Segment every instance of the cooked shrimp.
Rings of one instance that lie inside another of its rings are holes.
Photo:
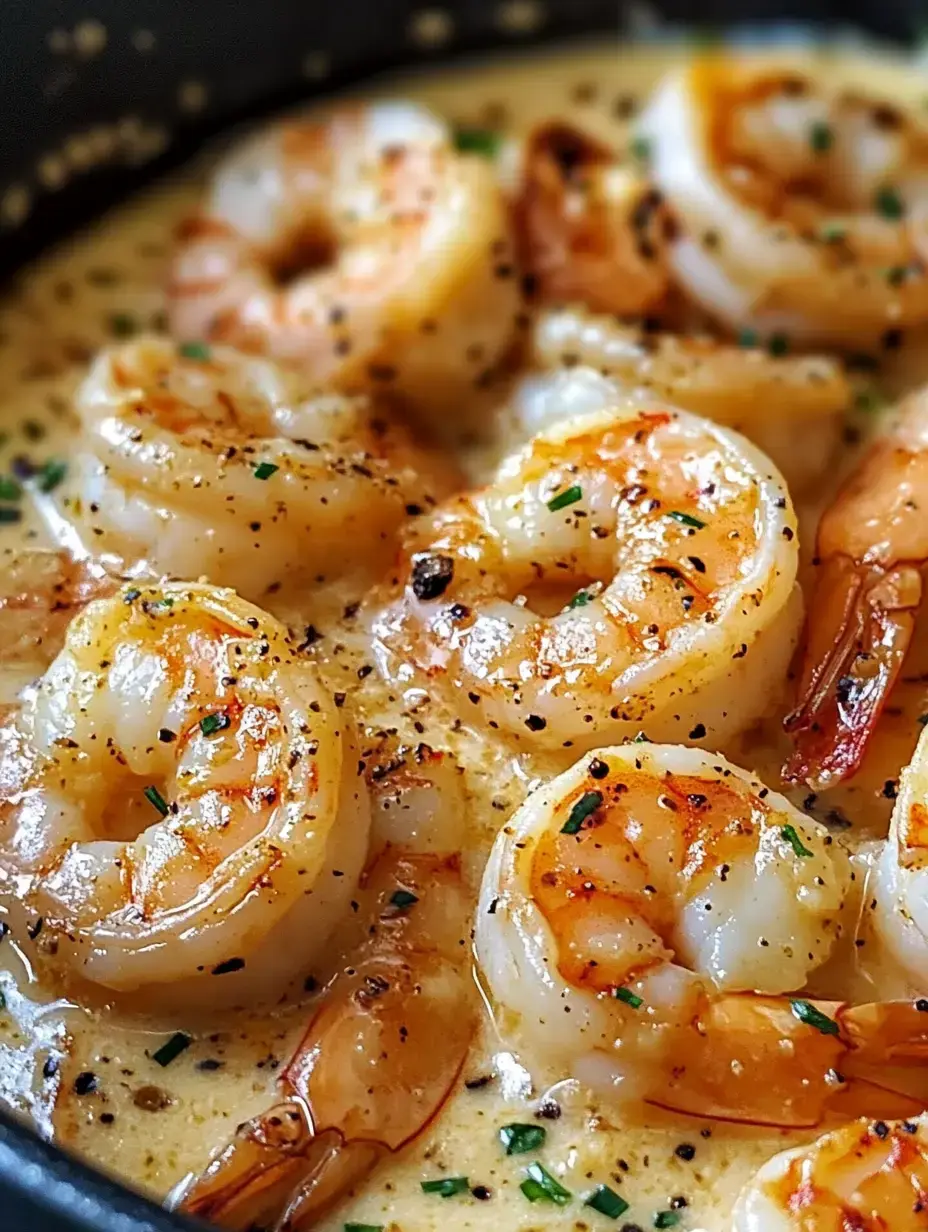
[[[829,1109],[901,1116],[922,1106],[910,1090],[928,1053],[928,1018],[909,1003],[853,1008],[779,995],[801,986],[827,956],[837,935],[849,874],[846,857],[827,831],[724,758],[695,749],[637,743],[596,750],[532,795],[499,834],[485,872],[477,918],[476,951],[492,995],[529,1048],[616,1099],[738,1121],[799,1127],[818,1123]],[[878,1072],[891,1060],[900,1070]]]
[[[301,660],[282,625],[229,591],[180,583],[156,587],[128,587],[86,606],[68,628],[64,646],[18,714],[0,730],[0,901],[18,942],[41,966],[67,983],[79,978],[108,990],[149,992],[157,1004],[189,1004],[198,995],[212,1005],[278,993],[288,977],[311,963],[333,920],[346,908],[366,854],[368,805],[358,773],[354,738],[310,663]]]
[[[696,300],[735,330],[746,327],[827,344],[869,346],[888,332],[928,321],[928,123],[917,111],[871,93],[868,86],[830,86],[811,72],[776,63],[712,55],[699,58],[663,83],[642,121],[641,132],[649,144],[651,174],[683,226],[669,257],[676,278]]]
[[[841,1230],[923,1232],[928,1218],[928,1118],[924,1115],[894,1122],[858,1120],[822,1135],[813,1143],[779,1153],[766,1163],[742,1191],[733,1213],[733,1232],[837,1232]]]
[[[478,155],[456,153],[446,124],[417,105],[397,101],[334,110],[327,118],[286,121],[264,131],[232,153],[216,175],[203,217],[192,221],[182,232],[169,286],[171,329],[180,339],[210,339],[299,364],[317,381],[353,391],[377,388],[397,394],[434,426],[448,427],[449,403],[456,407],[507,347],[519,306],[505,206],[490,162]]]
[[[785,770],[787,777],[821,788],[843,780],[856,772],[908,651],[923,593],[922,571],[928,559],[928,525],[921,505],[928,490],[928,388],[904,400],[895,426],[872,445],[858,469],[845,484],[820,520],[816,549],[818,577],[807,617],[807,643],[799,689],[799,705],[784,724],[795,736],[795,750]]]
[[[550,121],[536,127],[525,139],[513,192],[514,229],[522,266],[529,276],[534,296],[545,302],[561,303],[578,301],[595,310],[628,315],[642,314],[659,306],[667,294],[670,276],[666,249],[673,228],[659,192],[633,168],[623,164],[615,150],[592,133],[562,121]]]
[[[422,746],[373,773],[375,845],[381,848],[365,874],[358,917],[363,943],[326,992],[296,1053],[278,1080],[282,1102],[244,1125],[183,1198],[183,1210],[228,1228],[245,1229],[256,1223],[283,1232],[303,1228],[381,1158],[415,1139],[439,1113],[466,1057],[475,1022],[468,957],[470,902],[461,877],[460,852],[463,835],[463,794],[452,763]]]
[[[206,576],[214,583],[234,585],[250,598],[260,598],[271,586],[296,577],[316,580],[374,563],[392,549],[397,528],[409,513],[427,509],[450,491],[456,476],[450,464],[414,444],[403,427],[374,412],[367,402],[336,395],[311,395],[304,381],[268,362],[226,348],[178,347],[154,337],[106,350],[97,358],[77,398],[84,432],[75,495],[69,502],[93,551],[114,554],[127,566],[180,577]]]
[[[783,473],[793,493],[820,481],[836,452],[840,440],[844,414],[853,401],[850,386],[838,361],[824,356],[796,357],[774,356],[759,346],[730,346],[706,336],[685,336],[647,331],[637,326],[621,326],[612,318],[573,309],[543,313],[537,320],[533,335],[532,358],[542,370],[589,365],[633,397],[653,396],[739,431],[770,456]],[[547,395],[545,377],[539,377],[519,401],[532,432],[543,428],[538,415],[556,407],[567,378],[559,382],[557,394]]]
[[[795,519],[785,486],[771,464],[742,438],[685,412],[639,403],[557,423],[503,463],[492,486],[454,499],[409,527],[396,572],[370,601],[381,669],[393,680],[407,680],[417,670],[453,691],[465,716],[539,748],[589,747],[601,739],[632,737],[644,726],[651,737],[719,741],[757,716],[781,689],[799,621]]]

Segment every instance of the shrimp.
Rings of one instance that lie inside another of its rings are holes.
[[[185,1193],[182,1209],[225,1228],[246,1229],[256,1223],[283,1232],[305,1227],[379,1160],[417,1138],[439,1113],[463,1065],[476,1024],[468,957],[471,903],[460,872],[464,798],[455,768],[447,757],[422,745],[371,769],[375,856],[365,873],[358,916],[361,941],[349,964],[327,989],[296,1052],[279,1079],[281,1103],[245,1124]]]
[[[0,904],[18,942],[40,968],[69,985],[76,981],[155,1002],[188,1006],[199,996],[211,1006],[279,994],[287,979],[310,964],[339,913],[346,910],[366,855],[369,808],[358,774],[355,739],[310,663],[301,659],[283,626],[230,591],[179,582],[162,586],[130,586],[88,604],[69,625],[63,648],[20,709],[0,729]],[[304,944],[281,944],[296,935]]]
[[[521,263],[528,275],[533,295],[543,302],[580,302],[597,311],[636,316],[658,307],[668,294],[670,275],[666,252],[672,225],[659,192],[633,168],[623,166],[615,150],[588,131],[562,121],[550,121],[536,127],[525,140],[513,197],[514,228]]]
[[[749,326],[765,335],[782,334],[810,343],[845,346],[892,345],[900,329],[928,322],[928,123],[917,111],[871,93],[867,85],[832,85],[794,66],[708,54],[665,81],[641,121],[641,138],[649,144],[650,174],[682,225],[668,258],[676,279],[697,302],[734,330]]]
[[[286,121],[262,132],[234,152],[217,172],[203,216],[188,223],[181,233],[169,285],[170,327],[180,339],[217,341],[298,364],[319,382],[356,392],[373,388],[394,393],[433,427],[449,427],[449,406],[463,413],[468,393],[508,347],[519,309],[519,290],[513,262],[505,205],[491,164],[479,155],[456,153],[448,127],[431,113],[409,102],[383,102],[338,109],[326,117]]]
[[[780,469],[794,494],[819,482],[834,457],[841,438],[844,414],[852,402],[852,390],[839,362],[827,356],[794,357],[773,355],[758,346],[729,346],[707,336],[684,336],[619,325],[614,319],[573,309],[544,312],[535,321],[531,356],[540,369],[576,369],[576,365],[588,365],[632,397],[654,396],[741,432],[768,455]],[[546,394],[551,377],[534,380],[520,400],[534,431],[541,429],[537,404],[556,407],[567,378],[560,382],[557,393]],[[796,449],[797,437],[802,439],[802,449]]]
[[[404,428],[373,410],[366,401],[311,393],[303,380],[269,362],[222,347],[177,347],[162,339],[148,338],[101,352],[77,396],[83,431],[75,490],[67,505],[95,551],[114,555],[126,566],[181,577],[207,576],[212,583],[232,585],[255,600],[286,579],[323,579],[357,565],[363,570],[392,549],[396,528],[410,514],[429,508],[456,485],[456,471],[433,452],[417,447]]]
[[[780,1152],[764,1165],[741,1192],[733,1212],[733,1232],[833,1232],[843,1229],[867,1230],[890,1229],[894,1232],[923,1232],[928,1216],[928,1117],[921,1115],[908,1120],[890,1122],[859,1119],[825,1134],[811,1144]]]
[[[818,576],[809,607],[805,650],[796,709],[785,719],[785,730],[794,734],[795,749],[783,772],[788,779],[823,788],[846,779],[858,769],[909,647],[923,594],[922,570],[928,560],[928,531],[921,503],[928,486],[928,389],[921,389],[903,401],[896,424],[870,447],[862,462],[821,517],[816,548]]]
[[[453,499],[409,527],[396,569],[367,603],[380,670],[393,681],[406,681],[417,671],[447,688],[467,718],[495,727],[533,748],[589,747],[604,738],[632,737],[645,725],[651,737],[719,741],[755,718],[781,687],[800,620],[795,519],[785,486],[771,464],[739,436],[687,413],[642,403],[574,418],[554,425],[504,462],[490,487]]]
[[[483,879],[475,933],[478,959],[505,1026],[513,1024],[528,1047],[623,1104],[652,1104],[680,1112],[750,1123],[799,1127],[815,1125],[830,1111],[904,1116],[923,1107],[911,1090],[928,1055],[928,1018],[909,1003],[854,1007],[781,995],[804,985],[810,973],[826,959],[841,928],[840,914],[849,883],[848,859],[826,830],[724,758],[692,748],[638,743],[596,750],[531,795],[497,837]]]

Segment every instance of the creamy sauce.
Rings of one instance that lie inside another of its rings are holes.
[[[604,1182],[630,1204],[621,1221],[651,1227],[658,1212],[674,1211],[685,1229],[725,1229],[735,1195],[755,1168],[796,1136],[656,1115],[646,1124],[623,1124],[617,1113],[559,1073],[524,1068],[488,1015],[458,1086],[438,1122],[400,1156],[386,1162],[322,1224],[335,1229],[351,1222],[415,1229],[606,1227],[610,1221],[582,1204],[582,1195]],[[0,981],[0,1094],[60,1142],[162,1199],[229,1137],[235,1126],[273,1103],[275,1075],[294,1047],[306,1017],[306,1004],[209,1021],[172,1016],[160,1021],[131,1019],[114,1007],[81,1008],[43,993],[6,939]],[[0,307],[0,421],[4,428],[0,473],[68,458],[76,425],[71,398],[96,348],[113,339],[164,326],[164,269],[174,226],[195,205],[208,162],[112,213],[90,231],[23,273]],[[385,732],[453,751],[464,768],[470,800],[470,874],[475,879],[497,828],[533,786],[562,765],[531,758],[464,726],[421,689],[397,698],[368,666],[370,657],[350,606],[362,596],[344,587],[335,593],[289,596],[280,613],[298,628],[311,621],[323,634],[314,649],[331,689],[345,693],[365,726],[367,750],[376,750]],[[576,115],[620,136],[643,98],[676,53],[606,48],[522,62],[493,64],[381,84],[377,90],[420,98],[455,121],[504,129],[551,116]],[[883,836],[896,780],[928,712],[928,632],[924,626],[863,772],[854,785],[805,804],[820,819],[852,822],[854,840]],[[507,1121],[533,1121],[539,1106],[548,1110],[547,1140],[537,1157],[577,1197],[566,1206],[528,1203],[519,1188],[529,1156],[505,1156],[496,1135]],[[0,526],[0,550],[55,541],[58,493],[23,504],[22,522]],[[776,721],[752,729],[727,755],[775,783],[784,748]],[[846,946],[819,979],[847,995],[868,988],[865,947]],[[908,97],[920,96],[924,83],[901,77],[899,64],[886,62],[868,67],[877,85]],[[421,1180],[466,1175],[471,1190],[447,1199],[420,1191]],[[153,1058],[176,1030],[193,1040],[165,1067]],[[913,347],[899,361],[907,383],[918,373]],[[493,459],[484,449],[468,459],[477,478]],[[849,420],[849,456],[854,432],[868,431],[874,419]],[[815,509],[802,510],[807,553]]]

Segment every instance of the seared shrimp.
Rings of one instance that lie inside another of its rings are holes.
[[[894,1122],[859,1119],[825,1134],[811,1144],[781,1152],[768,1161],[742,1191],[733,1213],[733,1232],[836,1232],[840,1229],[869,1231],[924,1232],[928,1200],[928,1117],[924,1115]]]
[[[631,166],[623,165],[614,149],[588,131],[559,120],[540,124],[526,137],[513,195],[514,226],[521,264],[529,276],[533,294],[542,301],[560,303],[578,301],[595,310],[626,315],[642,314],[657,307],[667,294],[670,276],[666,249],[673,228],[659,192]]]
[[[326,992],[296,1053],[278,1080],[282,1102],[239,1128],[235,1138],[186,1192],[182,1209],[230,1229],[265,1227],[288,1232],[312,1225],[314,1218],[381,1158],[411,1142],[438,1115],[466,1057],[475,1022],[468,957],[470,901],[461,877],[460,851],[463,834],[463,792],[449,760],[423,746],[392,762],[384,776],[375,768],[373,792],[376,857],[365,873],[358,916],[360,947]]]
[[[849,877],[846,857],[824,829],[726,759],[694,749],[637,743],[596,750],[532,795],[499,834],[484,874],[477,920],[476,951],[492,994],[528,1048],[623,1103],[649,1103],[702,1116],[793,1127],[817,1124],[830,1109],[902,1116],[922,1106],[908,1089],[918,1076],[908,1073],[928,1052],[928,1018],[909,1003],[853,1008],[779,995],[802,986],[833,947]],[[892,1058],[899,1071],[872,1074],[871,1068]]]
[[[669,257],[676,278],[697,301],[734,329],[746,327],[827,344],[869,346],[888,331],[928,322],[928,125],[923,115],[869,92],[868,86],[830,86],[810,72],[767,62],[712,55],[699,58],[660,87],[642,122],[642,135],[649,145],[651,175],[683,225]]]
[[[853,401],[849,383],[838,361],[824,356],[794,357],[774,356],[760,346],[729,346],[709,337],[650,332],[636,326],[621,326],[612,318],[572,309],[542,313],[534,327],[532,357],[541,369],[572,369],[587,364],[633,397],[653,396],[739,431],[771,457],[794,493],[820,481],[839,445],[844,414]],[[542,429],[544,414],[554,412],[570,379],[562,378],[550,394],[551,377],[528,382],[519,404],[532,432]]]
[[[130,586],[86,606],[69,627],[63,648],[17,714],[0,729],[0,904],[19,944],[41,965],[68,983],[80,978],[108,990],[146,993],[159,1006],[200,996],[211,1005],[277,994],[288,978],[312,962],[332,923],[347,906],[366,854],[369,812],[352,735],[310,663],[302,660],[280,624],[230,591],[180,583],[156,587]]]
[[[922,507],[928,488],[928,390],[921,390],[904,401],[896,425],[872,445],[863,461],[824,514],[818,529],[816,552],[818,578],[808,611],[807,643],[799,688],[799,704],[784,724],[795,737],[795,751],[785,769],[786,777],[820,788],[841,781],[856,772],[907,653],[923,594],[922,572],[928,560],[928,524]]]
[[[68,502],[94,551],[115,555],[128,568],[142,562],[149,572],[189,578],[205,574],[213,583],[233,585],[250,598],[260,598],[270,586],[295,576],[314,580],[370,564],[392,549],[396,529],[409,513],[426,509],[451,490],[455,476],[450,465],[414,443],[403,427],[374,412],[367,402],[336,395],[311,395],[305,382],[266,360],[249,357],[227,348],[180,347],[154,337],[103,351],[77,395],[83,433],[75,496]]]
[[[491,163],[477,155],[457,153],[445,123],[417,105],[397,101],[338,109],[323,119],[289,120],[264,131],[234,152],[218,171],[202,216],[184,227],[174,261],[169,292],[171,330],[183,340],[210,339],[296,363],[319,382],[351,390],[379,388],[400,396],[434,426],[448,427],[449,402],[456,406],[508,345],[518,308],[518,280],[514,275],[505,205]]]
[[[721,740],[757,716],[781,688],[799,621],[795,519],[785,486],[771,464],[742,438],[685,412],[647,405],[617,407],[556,424],[502,464],[493,485],[451,501],[409,527],[397,569],[382,592],[371,597],[380,664],[387,677],[406,681],[416,669],[452,690],[465,717],[502,730],[536,748],[588,747],[603,739],[634,736],[643,726],[653,738]]]

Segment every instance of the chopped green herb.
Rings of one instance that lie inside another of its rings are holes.
[[[584,1205],[601,1213],[612,1219],[616,1219],[625,1213],[629,1208],[629,1203],[607,1185],[601,1183],[585,1200]]]
[[[155,786],[149,786],[144,789],[144,796],[162,816],[167,816],[169,811],[169,807],[161,794]]]
[[[436,1193],[445,1199],[455,1195],[469,1190],[469,1181],[467,1177],[460,1176],[420,1182],[420,1186],[422,1193]]]
[[[781,828],[780,833],[782,838],[789,843],[797,857],[811,857],[814,853],[804,845],[799,835],[794,826],[789,824]]]
[[[401,911],[407,910],[420,901],[416,895],[406,890],[398,889],[391,895],[390,902],[391,905]]]
[[[681,511],[674,510],[669,512],[669,516],[675,520],[689,527],[696,529],[702,529],[706,527],[707,523],[693,516]]]
[[[572,835],[578,833],[584,821],[592,815],[603,803],[604,798],[602,793],[596,790],[585,792],[574,804],[567,819],[561,829],[561,833]]]
[[[884,404],[883,400],[876,390],[870,389],[868,390],[860,390],[855,393],[854,400],[855,408],[861,412],[870,413],[881,409]]]
[[[789,339],[785,334],[779,333],[773,333],[768,340],[768,350],[771,356],[776,357],[783,357],[789,352]]]
[[[227,714],[223,713],[213,713],[203,717],[200,721],[199,725],[201,731],[204,736],[209,736],[217,732],[227,729],[231,724],[231,720]]]
[[[580,590],[573,596],[567,605],[567,609],[573,609],[579,607],[585,606],[593,600],[593,596],[587,590]]]
[[[831,148],[834,141],[834,133],[830,126],[825,121],[816,121],[811,125],[809,137],[811,148],[816,153],[827,153]]]
[[[170,610],[174,605],[174,600],[170,597],[163,597],[151,602],[148,607],[149,611],[157,612],[165,610]]]
[[[676,1226],[680,1221],[680,1216],[678,1212],[669,1210],[656,1212],[653,1223],[655,1228],[660,1229],[666,1229]]]
[[[793,1014],[800,1021],[814,1028],[824,1035],[830,1035],[839,1036],[840,1032],[838,1025],[835,1021],[824,1014],[808,1001],[804,1000],[790,1000],[790,1006]]]
[[[492,130],[472,127],[463,126],[455,129],[454,140],[455,146],[458,151],[464,153],[474,153],[489,158],[494,158],[498,152],[501,141],[500,135]]]
[[[4,1011],[7,1007],[7,1003],[5,994],[0,990],[0,1011]]]
[[[523,1153],[538,1149],[544,1144],[546,1137],[546,1130],[540,1125],[520,1123],[513,1123],[501,1127],[498,1136],[508,1155]]]
[[[117,338],[124,339],[130,338],[136,334],[138,330],[138,326],[134,317],[126,313],[115,313],[110,316],[109,321],[110,330],[113,336]]]
[[[819,230],[819,239],[825,243],[837,243],[842,241],[847,236],[847,229],[844,224],[835,222],[825,222]]]
[[[549,1201],[561,1206],[569,1203],[573,1196],[570,1191],[565,1188],[545,1169],[541,1163],[536,1161],[527,1167],[528,1178],[520,1185],[521,1191],[530,1202],[541,1200]]]
[[[185,342],[178,346],[178,353],[184,358],[193,360],[206,361],[210,360],[211,356],[211,349],[205,342]]]
[[[191,1037],[182,1032],[177,1032],[172,1036],[152,1055],[152,1059],[161,1067],[167,1067],[182,1053],[191,1045]]]
[[[384,1225],[372,1225],[350,1222],[343,1225],[343,1232],[384,1232]]]
[[[620,986],[614,990],[614,997],[634,1009],[640,1008],[643,1003],[642,998],[634,993],[626,987]]]
[[[644,731],[640,731],[634,738],[632,742],[641,743],[650,742],[649,739]]]
[[[254,469],[254,477],[260,480],[266,480],[279,470],[279,466],[275,464],[267,462],[262,462]]]
[[[879,214],[889,220],[900,220],[905,213],[905,206],[899,193],[895,186],[882,186],[877,192],[874,201],[874,207]]]
[[[22,492],[21,486],[14,478],[7,476],[0,476],[0,500],[9,501],[15,501],[21,498]]]
[[[558,511],[578,501],[582,498],[582,488],[578,485],[572,485],[554,496],[548,500],[547,505],[548,510],[552,512]]]
[[[36,483],[41,492],[48,493],[54,490],[63,480],[67,472],[67,463],[61,460],[50,459],[44,463],[37,475]]]
[[[22,517],[21,509],[9,507],[0,507],[0,524],[14,524],[20,522]]]
[[[644,163],[649,162],[652,152],[650,140],[643,136],[634,136],[629,147],[630,152],[633,158],[639,162]]]
[[[740,331],[738,337],[738,345],[744,348],[753,348],[758,345],[759,339],[757,332],[753,329],[745,328]]]

